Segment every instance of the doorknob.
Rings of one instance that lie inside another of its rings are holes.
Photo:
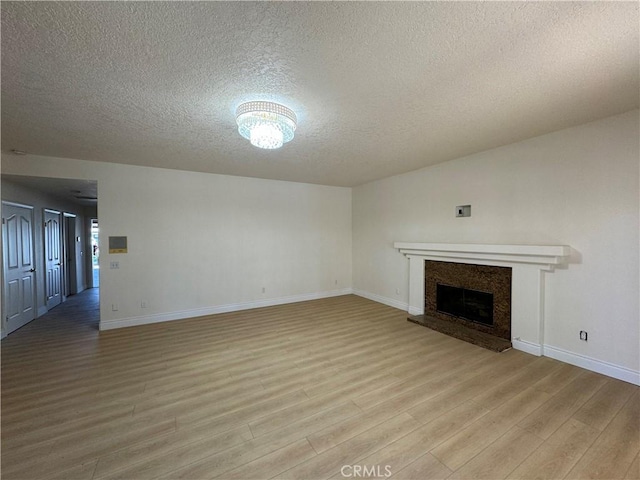
[[[62,264],[59,262],[54,265],[59,266]]]
[[[32,273],[36,271],[35,268],[30,268],[32,269],[29,270],[27,271]]]

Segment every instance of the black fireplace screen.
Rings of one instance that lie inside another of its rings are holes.
[[[437,291],[436,308],[439,312],[462,318],[470,321],[480,323],[486,325],[493,325],[493,294],[445,285],[437,283]]]

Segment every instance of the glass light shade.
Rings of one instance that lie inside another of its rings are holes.
[[[241,104],[236,111],[236,120],[240,135],[249,140],[251,144],[259,148],[268,149],[274,149],[279,148],[285,143],[293,139],[297,120],[294,112],[285,106],[273,102],[257,101]]]
[[[283,139],[284,137],[282,132],[276,125],[269,123],[259,123],[251,128],[250,133],[250,140],[251,144],[259,148],[268,149],[273,149],[280,148],[283,144]]]

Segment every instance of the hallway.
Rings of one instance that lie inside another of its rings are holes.
[[[67,300],[45,314],[12,333],[2,341],[2,355],[3,367],[5,360],[5,350],[9,350],[17,341],[24,348],[29,341],[25,342],[24,337],[32,337],[42,341],[44,336],[47,340],[58,339],[65,336],[70,329],[74,329],[74,337],[83,332],[94,336],[98,333],[99,319],[99,288],[89,288],[78,294],[67,297]],[[57,324],[52,329],[52,323]]]

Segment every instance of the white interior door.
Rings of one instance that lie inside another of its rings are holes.
[[[26,206],[22,206],[3,202],[2,207],[2,223],[4,274],[4,296],[6,327],[6,332],[10,333],[24,325],[35,318],[35,267],[33,253],[33,208]]]
[[[44,214],[44,232],[45,254],[45,273],[46,305],[49,310],[62,302],[62,240],[61,217],[61,212],[45,209]]]

